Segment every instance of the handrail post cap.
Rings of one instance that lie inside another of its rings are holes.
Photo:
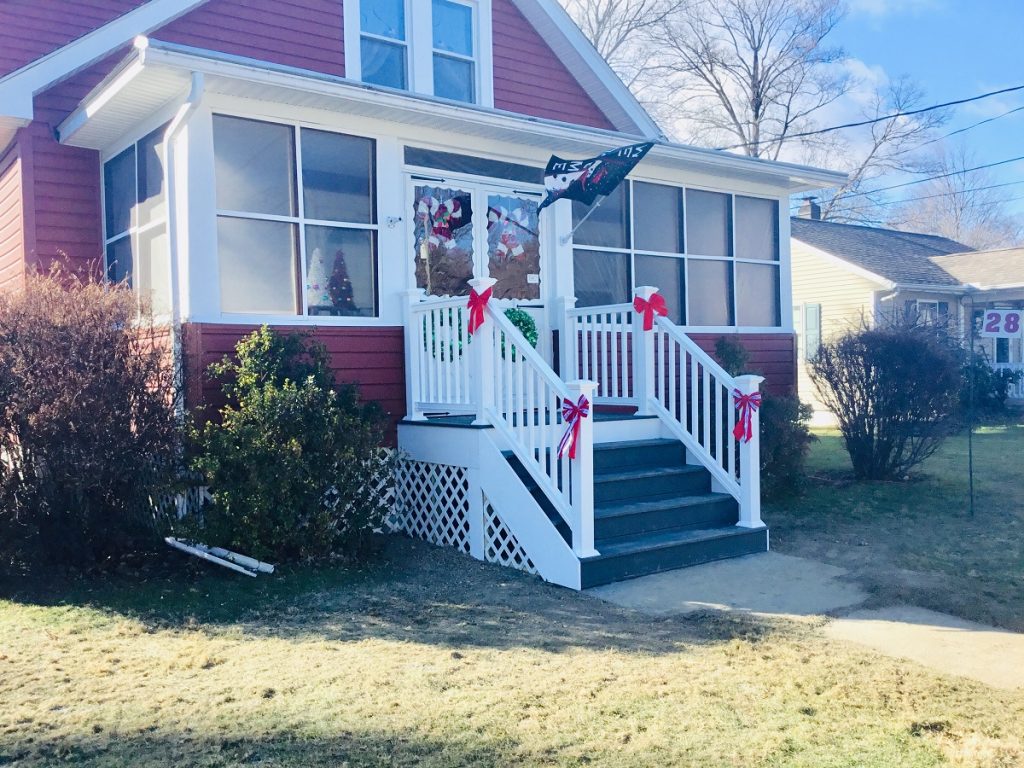
[[[745,394],[757,392],[761,383],[765,380],[762,376],[750,374],[746,374],[735,377],[735,382],[738,388]]]
[[[635,288],[634,294],[646,301],[650,300],[651,296],[659,292],[659,288],[652,286],[639,286]]]
[[[475,277],[467,281],[471,288],[479,294],[481,294],[488,289],[493,287],[497,283],[496,279],[488,277]]]

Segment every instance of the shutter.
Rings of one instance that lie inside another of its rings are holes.
[[[817,356],[818,351],[821,345],[821,304],[807,304],[804,308],[804,353],[805,359],[810,360]]]

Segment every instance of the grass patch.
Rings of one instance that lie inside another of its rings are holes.
[[[825,640],[810,622],[773,622],[711,613],[679,619],[652,619],[455,553],[402,539],[391,539],[378,566],[361,569],[299,569],[251,582],[181,558],[111,577],[19,587],[0,603],[0,763],[46,767],[61,762],[87,766],[443,766],[582,765],[832,766],[1016,765],[1024,759],[1018,732],[1024,715],[1024,693],[997,692]]]
[[[811,478],[802,497],[767,506],[764,517],[772,530],[772,547],[782,552],[825,561],[848,568],[880,604],[909,603],[1024,632],[1024,492],[1024,425],[981,427],[974,435],[976,511],[972,518],[968,509],[967,434],[952,437],[905,482],[854,483],[848,457],[837,432],[821,431],[806,465]]]

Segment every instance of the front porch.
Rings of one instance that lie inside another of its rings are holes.
[[[654,315],[645,331],[645,316],[630,304],[565,309],[557,354],[561,375],[533,348],[493,299],[483,307],[483,323],[470,335],[465,298],[426,298],[419,290],[408,295],[406,331],[407,416],[398,428],[398,444],[406,459],[399,481],[393,528],[438,544],[456,547],[471,556],[539,574],[545,579],[575,589],[767,549],[768,533],[760,518],[759,440],[756,410],[737,411],[735,399],[758,393],[760,376],[731,377],[679,327],[666,317]],[[575,428],[575,455],[558,447]],[[645,286],[636,292],[640,301],[649,302],[657,289]],[[494,282],[479,278],[471,283],[480,294]],[[573,405],[588,411],[574,427]],[[749,414],[749,441],[742,429]]]

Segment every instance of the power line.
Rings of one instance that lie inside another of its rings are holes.
[[[987,190],[1023,184],[1024,180],[989,185],[956,191],[946,192],[929,195],[907,198],[900,200],[889,201],[873,204],[853,206],[841,206],[832,212],[840,212],[864,210],[886,205],[897,205],[942,197],[954,196],[960,194],[965,195]],[[1019,198],[1009,198],[1011,199],[996,201],[1000,203],[1009,202]]]
[[[844,129],[860,127],[890,120],[900,117],[912,116],[936,110],[968,103],[1000,95],[1024,90],[1024,85],[1020,85],[985,93],[975,96],[913,110],[897,112],[886,116],[838,125],[789,135],[785,137],[786,140],[803,138]],[[721,151],[741,148],[766,143],[770,144],[772,140],[762,142],[747,142],[716,148]]]
[[[1020,106],[1009,110],[1003,113],[980,121],[953,131],[944,135],[921,143],[918,147],[922,147],[951,137],[965,132],[977,127],[984,125],[1018,112],[1024,111],[1024,106]]]
[[[1008,164],[1024,160],[1024,155],[1012,158],[965,169],[960,169],[946,173],[893,185],[863,192],[852,193],[844,196],[845,199],[870,195],[940,179]]]
[[[846,213],[865,209],[871,206],[863,206],[865,207],[849,208],[840,208],[830,212],[830,215],[837,214],[841,215]],[[1010,203],[1024,200],[1024,195],[1016,196],[999,201],[1001,204],[1006,203]]]

